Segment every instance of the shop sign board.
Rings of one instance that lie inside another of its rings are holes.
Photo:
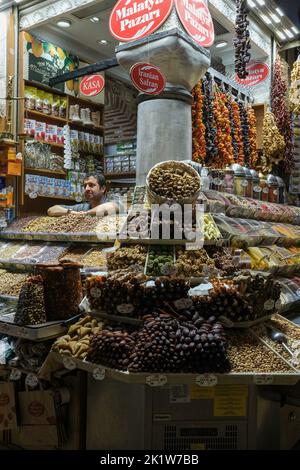
[[[175,0],[176,10],[182,24],[185,29],[195,42],[204,47],[210,47],[214,41],[214,26],[210,12],[204,0]]]
[[[105,81],[103,77],[101,75],[97,74],[98,75],[91,75],[84,78],[82,80],[80,84],[80,90],[81,94],[82,94],[89,97],[93,97],[101,93],[105,85]]]
[[[165,78],[159,68],[151,64],[147,63],[136,63],[131,67],[130,74],[133,85],[140,91],[146,94],[153,95],[158,95],[164,90],[166,82]]]
[[[109,21],[109,26],[111,34],[120,41],[125,42],[131,41],[143,38],[149,35],[158,29],[170,15],[173,5],[173,0],[119,0],[116,4],[111,13]]]
[[[246,68],[246,72],[247,71],[249,75],[244,79],[240,79],[236,74],[235,79],[235,81],[242,85],[247,86],[256,86],[260,84],[266,80],[268,78],[269,74],[269,68],[267,64],[262,62],[250,61]]]

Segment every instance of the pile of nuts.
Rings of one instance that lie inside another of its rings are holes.
[[[160,246],[159,250],[154,248],[149,251],[147,266],[147,275],[152,276],[160,276],[164,274],[169,274],[166,272],[164,272],[164,268],[169,268],[173,266],[174,260],[174,255],[165,247]]]
[[[19,294],[23,284],[27,278],[27,274],[13,273],[6,271],[4,271],[0,276],[0,294],[4,295],[13,296],[19,296]]]
[[[106,254],[104,253],[102,248],[94,248],[90,251],[83,257],[82,262],[85,267],[98,267],[102,269],[106,269],[107,267],[107,263]]]
[[[94,335],[101,331],[103,324],[98,322],[90,316],[85,316],[79,321],[70,327],[67,334],[57,339],[53,345],[52,350],[53,351],[66,355],[72,356],[79,359],[85,359],[90,349],[90,339],[91,335]]]
[[[228,250],[222,247],[210,246],[212,247],[207,247],[207,251],[209,255],[212,259],[214,263],[216,268],[221,271],[221,276],[230,276],[234,274],[238,269],[238,265],[234,259],[233,254]]]
[[[177,273],[184,276],[189,277],[195,277],[203,275],[203,270],[204,266],[209,266],[214,267],[214,262],[209,258],[207,252],[203,249],[199,250],[192,250],[188,251],[182,250],[178,250],[176,257],[176,263]]]
[[[204,216],[204,240],[216,240],[221,238],[221,234],[215,222],[212,217],[209,213],[205,213]]]
[[[146,261],[147,249],[142,245],[137,245],[130,247],[123,247],[118,249],[109,255],[107,259],[107,266],[110,271],[115,270],[126,268],[132,265],[136,265],[144,267]]]
[[[193,197],[200,187],[200,181],[189,173],[184,167],[179,165],[175,168],[158,166],[152,169],[149,178],[149,185],[151,190],[158,195],[171,200],[179,200]]]
[[[43,279],[39,276],[33,276],[28,278],[22,287],[19,296],[16,314],[14,318],[14,322],[19,325],[35,325],[47,322],[46,315],[44,297],[44,290]]]
[[[76,246],[71,246],[68,250],[59,257],[59,261],[62,261],[67,260],[73,262],[81,262],[83,257],[87,252],[87,247],[83,245],[74,245]]]

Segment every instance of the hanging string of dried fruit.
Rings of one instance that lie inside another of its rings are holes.
[[[271,91],[271,106],[273,114],[274,114],[277,126],[280,133],[283,137],[285,142],[285,150],[283,166],[284,171],[289,172],[293,165],[293,145],[292,122],[292,116],[287,105],[287,83],[283,75],[281,60],[278,55],[275,63]]]
[[[241,123],[242,137],[244,153],[244,164],[249,166],[250,162],[250,146],[249,131],[249,127],[246,108],[243,102],[239,101],[238,105],[240,114]]]
[[[294,63],[293,68],[291,75],[291,84],[289,92],[289,99],[290,111],[297,116],[300,115],[300,55]]]
[[[206,158],[205,163],[209,166],[213,165],[213,163],[218,153],[218,150],[216,144],[216,126],[214,116],[214,103],[213,105],[214,98],[212,90],[213,88],[213,83],[212,76],[207,72],[203,78],[202,83],[202,87],[204,99],[203,112],[203,119],[205,126],[206,148]]]
[[[206,153],[205,128],[203,121],[203,100],[202,85],[200,80],[195,86],[192,92],[193,99],[192,110],[192,142],[193,146],[192,157],[193,160],[199,163],[203,163],[205,161]]]
[[[248,11],[246,0],[236,0],[236,8],[235,37],[233,42],[235,49],[235,71],[240,79],[244,79],[247,77],[248,73],[246,69],[246,65],[250,60],[251,56],[249,52],[251,48],[250,39],[250,34],[248,29],[249,23],[247,16],[249,9]]]
[[[215,91],[214,108],[214,112],[216,127],[217,129],[216,142],[218,150],[218,156],[214,159],[213,164],[215,168],[221,168],[234,162],[233,148],[232,143],[230,124],[229,113],[227,106],[227,98],[226,94],[217,90]]]
[[[263,139],[262,143],[263,157],[263,165],[266,170],[270,171],[273,164],[278,164],[284,157],[285,146],[285,142],[283,137],[280,133],[276,124],[274,113],[268,112],[265,115],[263,122]]]
[[[257,141],[257,133],[256,122],[256,118],[254,110],[251,106],[248,106],[247,110],[247,114],[249,130],[250,150],[249,162],[251,167],[253,168],[255,167],[257,162],[258,162]]]
[[[227,106],[229,114],[229,118],[231,134],[232,143],[233,151],[233,157],[235,162],[239,161],[238,160],[238,142],[236,138],[235,131],[233,115],[232,102],[231,95],[227,94],[226,106]]]
[[[235,99],[232,99],[231,104],[233,115],[234,130],[235,138],[236,141],[238,146],[238,156],[236,162],[243,166],[245,162],[244,161],[244,148],[242,131],[240,113],[239,105]]]

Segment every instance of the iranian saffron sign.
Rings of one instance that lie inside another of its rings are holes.
[[[160,94],[164,90],[166,81],[164,76],[158,67],[148,63],[136,63],[131,67],[130,74],[133,84],[138,90],[144,92],[145,94],[156,95]]]
[[[111,13],[109,23],[110,32],[117,40],[124,42],[140,39],[149,35],[158,29],[163,24],[170,14],[173,6],[173,0],[119,0],[116,4]]]
[[[240,79],[236,74],[235,79],[235,81],[245,86],[256,86],[260,84],[266,80],[269,75],[269,68],[267,64],[259,62],[251,61],[250,61],[246,68],[246,72],[247,70],[249,74],[245,79]]]
[[[100,75],[91,75],[86,77],[81,81],[80,86],[80,92],[84,95],[89,97],[93,97],[99,94],[103,89],[105,85],[105,81],[103,77]]]
[[[206,4],[203,0],[175,0],[176,9],[182,24],[187,32],[193,39],[197,43],[204,47],[210,47],[214,41],[214,25],[208,8]]]

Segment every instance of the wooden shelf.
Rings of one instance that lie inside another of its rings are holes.
[[[104,130],[104,126],[99,126],[97,127],[84,125],[84,124],[80,122],[76,122],[69,120],[68,123],[70,127],[74,127],[79,129],[83,129],[87,131],[90,131],[95,133],[99,133],[103,134]]]
[[[126,172],[128,173],[122,172],[124,173],[105,173],[105,177],[108,178],[123,178],[121,177],[127,178],[132,177],[136,177],[136,172]]]
[[[37,198],[31,200],[35,200],[40,198],[51,199],[56,199],[70,201],[74,201],[75,203],[75,199],[74,199],[70,197],[59,196],[49,195],[48,196],[44,195],[38,195]],[[29,195],[27,194],[24,195],[27,196],[29,199]]]
[[[64,144],[57,143],[53,143],[41,140],[37,140],[29,136],[24,140],[27,141],[32,141],[37,142],[43,144],[50,145],[52,147],[60,148],[64,148]]]
[[[42,119],[45,121],[54,121],[58,123],[63,123],[64,125],[67,124],[67,120],[66,118],[58,117],[51,115],[46,114],[36,110],[32,110],[25,108],[24,111],[25,120],[27,115],[33,116],[33,117]]]
[[[46,174],[52,174],[57,175],[66,176],[66,172],[64,172],[56,170],[45,169],[39,168],[35,168],[25,167],[24,170],[26,172],[36,172]]]
[[[59,95],[65,97],[66,97],[66,93],[65,93],[60,90],[41,83],[36,81],[33,81],[25,79],[24,81],[26,86],[31,86],[36,88],[41,89],[54,95]]]
[[[91,151],[85,150],[80,150],[79,148],[78,152],[83,154],[90,155],[94,157],[104,158],[103,157],[105,156],[101,153],[92,153]]]
[[[78,104],[82,103],[85,106],[89,105],[89,106],[97,108],[101,107],[99,108],[103,109],[104,108],[104,104],[95,102],[86,98],[78,97],[76,97],[72,95],[68,95],[69,101],[70,102],[74,102]]]

